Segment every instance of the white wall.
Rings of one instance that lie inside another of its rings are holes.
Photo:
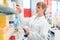
[[[23,8],[26,9],[30,9],[30,0],[23,0]]]

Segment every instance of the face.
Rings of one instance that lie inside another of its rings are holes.
[[[36,6],[36,12],[39,16],[40,15],[43,13],[43,10],[41,6]]]

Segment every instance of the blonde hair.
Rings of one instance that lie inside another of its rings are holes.
[[[47,8],[47,5],[43,2],[38,2],[36,6],[41,6],[43,10],[44,8],[45,10],[44,9],[44,14],[45,16],[45,12]]]

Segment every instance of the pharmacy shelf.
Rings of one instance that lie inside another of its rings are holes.
[[[1,14],[7,15],[16,14],[16,11],[13,9],[6,6],[0,5],[0,14],[3,15]]]

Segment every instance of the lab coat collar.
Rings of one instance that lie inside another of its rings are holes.
[[[35,19],[44,19],[46,17],[44,15],[39,17],[38,18],[36,14],[35,17],[36,15]]]

